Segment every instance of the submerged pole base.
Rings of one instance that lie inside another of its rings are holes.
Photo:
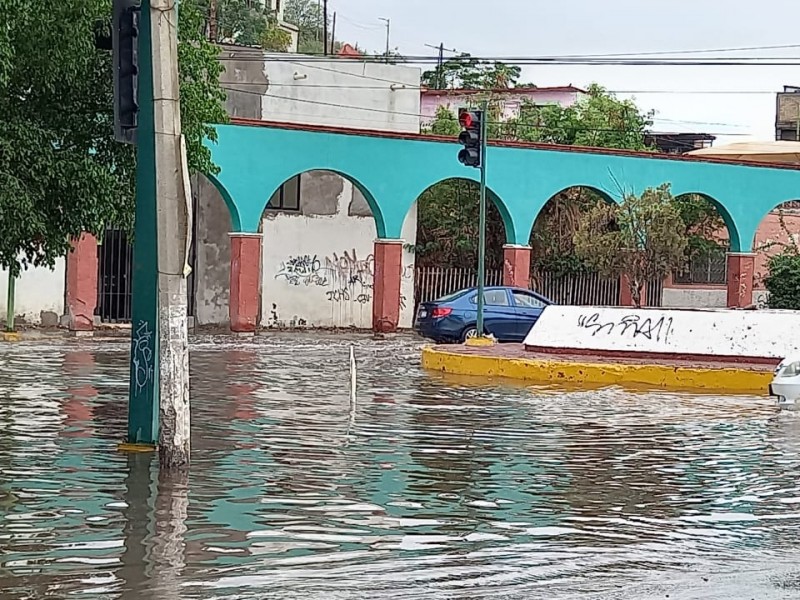
[[[121,452],[134,453],[150,453],[154,452],[158,449],[156,445],[152,444],[131,443],[122,443],[117,445],[117,451]]]

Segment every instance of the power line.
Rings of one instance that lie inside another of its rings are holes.
[[[295,98],[275,94],[225,87],[221,88],[227,91],[255,95],[261,97],[267,97],[313,105],[347,109],[373,113],[397,116],[410,117],[417,119],[436,119],[432,116],[418,113],[395,111],[370,107],[362,107],[346,105],[332,102]],[[509,123],[505,121],[489,121],[489,124],[522,127],[545,131],[557,128],[527,123]],[[642,133],[638,130],[613,128],[574,128],[574,131],[587,131],[617,133]],[[715,135],[749,135],[744,133],[737,134],[725,132]],[[738,125],[718,124],[724,126],[738,127]],[[455,115],[451,121],[457,122]]]
[[[713,95],[773,95],[780,92],[769,90],[648,90],[625,89],[621,90],[606,90],[610,93],[619,94],[659,94],[678,95],[682,94]],[[366,75],[351,73],[330,69],[324,69],[315,65],[310,68],[332,72],[342,75],[387,82],[403,86],[402,90],[429,90],[443,94],[463,92],[464,90],[451,88],[435,89],[422,85],[412,85],[393,80],[378,78]],[[341,89],[386,90],[387,86],[378,86],[343,84],[320,84],[296,82],[290,83],[281,83],[269,82],[269,87]],[[469,92],[490,92],[503,93],[507,91],[510,95],[516,92],[533,91],[538,88],[510,88],[506,90],[482,89],[470,89]],[[234,82],[238,86],[264,86],[264,83],[254,82]],[[538,87],[542,92],[548,92],[548,86]]]

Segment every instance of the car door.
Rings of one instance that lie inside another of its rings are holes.
[[[533,293],[520,290],[512,290],[512,297],[517,316],[515,332],[514,331],[515,339],[524,340],[530,330],[538,319],[547,304]]]
[[[516,323],[517,319],[517,313],[511,301],[509,290],[500,288],[502,289],[492,289],[484,291],[484,326],[487,332],[495,336],[498,340],[506,341],[515,339],[515,332],[518,327]],[[477,302],[477,293],[471,301]]]

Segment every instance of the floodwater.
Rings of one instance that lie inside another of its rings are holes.
[[[104,599],[480,599],[771,599],[800,597],[800,417],[778,411],[767,398],[632,392],[615,389],[562,390],[442,377],[419,370],[419,342],[412,338],[378,341],[363,337],[286,334],[247,341],[205,337],[194,340],[192,357],[193,463],[189,476],[159,476],[153,456],[120,454],[114,451],[126,428],[127,342],[53,341],[0,346],[0,599],[13,600],[51,598]],[[348,392],[348,347],[355,343],[359,369],[358,403],[352,412]]]

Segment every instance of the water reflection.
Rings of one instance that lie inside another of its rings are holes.
[[[0,587],[3,599],[76,596],[101,599],[176,598],[362,598],[381,593],[393,598],[665,598],[783,598],[799,592],[797,535],[800,524],[800,417],[777,413],[765,398],[696,396],[610,389],[569,389],[449,378],[421,373],[414,340],[374,341],[364,337],[278,335],[245,342],[221,338],[195,339],[192,354],[193,466],[189,477],[159,474],[152,455],[122,455],[114,450],[125,431],[127,344],[74,342],[0,347],[3,386],[0,395]],[[358,406],[351,424],[347,366],[349,343],[356,343],[360,370]]]

